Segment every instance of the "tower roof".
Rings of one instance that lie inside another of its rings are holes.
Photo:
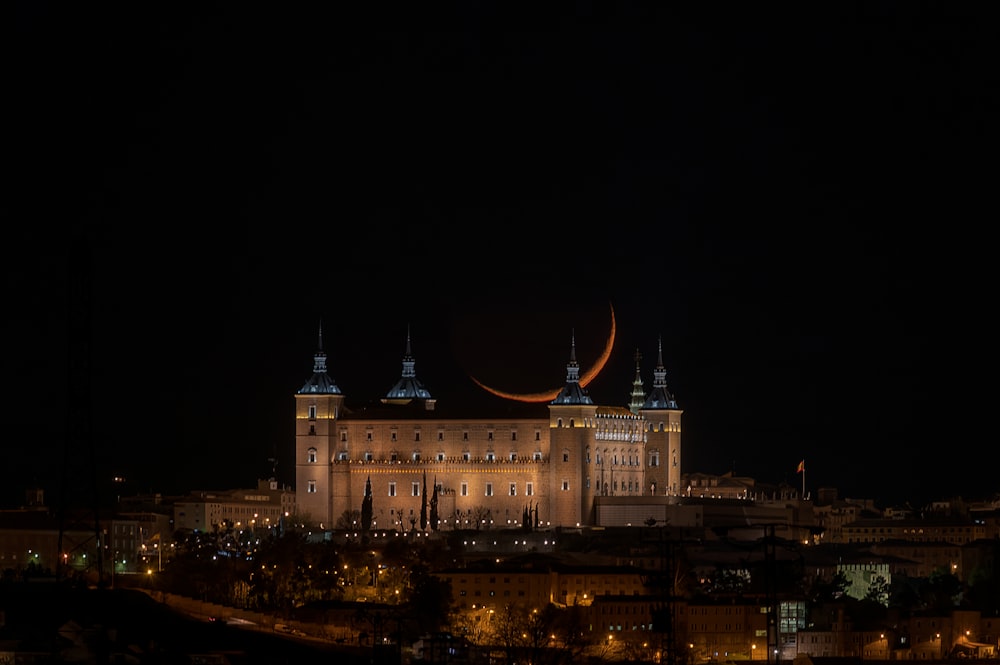
[[[322,326],[322,322],[320,322],[318,344],[318,348],[314,356],[314,361],[313,374],[305,384],[299,389],[298,394],[342,394],[339,388],[327,372],[326,361],[326,355],[323,349]]]
[[[431,400],[432,396],[415,374],[415,362],[411,350],[410,332],[408,327],[407,332],[405,352],[402,363],[402,374],[400,378],[381,401],[385,403],[407,403],[412,400]]]
[[[658,354],[657,365],[654,371],[654,379],[652,391],[645,401],[642,406],[642,410],[671,409],[679,409],[673,395],[669,391],[666,382],[666,372],[662,358],[662,339],[660,339],[658,346]]]
[[[585,405],[594,404],[586,390],[580,385],[579,376],[579,365],[576,359],[575,350],[575,331],[572,336],[571,343],[570,359],[567,365],[567,376],[565,385],[556,397],[550,404],[555,405]]]

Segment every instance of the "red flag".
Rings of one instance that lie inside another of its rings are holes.
[[[805,464],[804,460],[803,460],[799,462],[796,473],[800,473],[804,472],[805,468]]]

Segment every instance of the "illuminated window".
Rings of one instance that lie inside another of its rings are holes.
[[[316,493],[317,489],[316,480],[307,480],[307,493]]]
[[[397,440],[397,433],[395,430],[391,432],[391,440],[392,442],[396,442]]]
[[[541,461],[542,459],[542,453],[539,451],[537,451],[533,453],[533,459],[536,461]]]
[[[496,461],[495,460],[495,454],[492,452],[488,452],[486,455],[486,460],[490,462]]]
[[[515,452],[511,452],[508,457],[509,461],[513,462],[517,460],[517,453]]]
[[[468,483],[466,482],[462,482],[460,486],[460,495],[463,496],[468,496]]]
[[[567,480],[563,480],[561,485],[561,489],[564,491],[568,491],[569,489],[569,481]]]
[[[340,439],[342,443],[347,441],[347,431],[345,430],[341,431],[341,435]]]
[[[442,462],[445,460],[445,455],[442,451],[437,454],[437,461]]]
[[[309,448],[307,452],[307,463],[315,463],[317,460],[317,450],[314,448]]]
[[[396,495],[396,483],[394,482],[390,482],[388,486],[388,496],[393,497],[397,496]]]
[[[525,490],[525,494],[528,496],[533,496],[533,483],[531,482],[527,482],[526,485]]]
[[[509,495],[511,496],[515,496],[517,495],[516,488],[516,483],[511,482],[509,485]]]
[[[653,452],[650,456],[650,467],[657,467],[659,464],[659,456],[657,452]]]
[[[345,451],[341,451],[338,455],[338,460],[341,461],[347,461],[348,459],[348,453]]]
[[[462,458],[463,456],[463,461],[467,461],[466,462],[470,461],[471,456],[469,452],[464,452]]]
[[[411,485],[411,496],[415,497],[420,496],[420,486],[419,482],[412,482]]]
[[[486,483],[485,490],[485,496],[493,496],[493,484],[491,483]]]
[[[308,416],[309,420],[315,420],[317,416],[317,409],[316,405],[310,405],[308,408]]]
[[[373,460],[373,453],[371,452],[366,452],[365,451],[364,456],[365,461],[369,461],[369,462]]]

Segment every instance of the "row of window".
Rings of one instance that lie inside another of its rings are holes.
[[[340,435],[340,442],[348,442],[348,430],[341,430]],[[366,433],[366,442],[374,442],[374,432],[369,429]],[[390,432],[390,439],[393,443],[398,441],[398,433],[395,429]],[[421,441],[421,430],[415,430],[413,439],[416,443]],[[437,442],[445,442],[444,430],[437,432]],[[517,430],[511,430],[510,435],[510,441],[518,441]],[[495,441],[495,434],[492,430],[487,432],[487,441]],[[541,441],[541,435],[540,430],[535,430],[534,437],[534,441]],[[469,431],[462,431],[462,441],[469,441]]]
[[[316,448],[308,448],[307,453],[307,463],[314,463],[318,461]],[[488,462],[495,462],[501,458],[493,452],[488,452],[483,459]],[[451,461],[445,453],[439,452],[432,459],[439,462]],[[511,452],[504,459],[513,462],[524,459],[515,452]],[[349,461],[349,454],[346,450],[337,453],[337,461]],[[363,461],[368,462],[375,461],[374,453],[367,451],[362,456]],[[392,463],[397,463],[401,460],[398,452],[391,452],[388,461]],[[410,457],[411,461],[418,462],[423,460],[422,454],[418,452],[413,452]],[[461,456],[461,461],[469,463],[473,459],[470,452],[464,452]],[[543,461],[543,455],[539,450],[532,454],[531,460],[536,461]],[[564,453],[564,461],[568,461],[568,453]]]
[[[400,496],[397,493],[397,483],[391,480],[388,484],[387,496],[392,497]],[[411,482],[411,492],[410,496],[417,497],[421,496],[421,483],[417,482]],[[516,482],[509,482],[507,490],[509,496],[518,496],[518,487]],[[524,482],[524,496],[534,496],[533,482]],[[484,496],[494,496],[494,484],[491,482],[486,482],[484,490]],[[307,493],[313,493],[317,492],[317,481],[313,480],[307,480]],[[459,492],[460,496],[469,496],[469,483],[461,482]],[[569,491],[569,481],[564,479],[561,483],[561,491]]]
[[[627,457],[623,454],[620,459],[621,466],[641,466],[639,455],[628,455]],[[317,463],[317,449],[309,448],[307,452],[307,463]],[[659,452],[651,452],[649,466],[656,468],[659,464]],[[493,451],[486,453],[484,459],[488,462],[495,462],[501,458]],[[505,459],[512,462],[521,459],[517,452],[511,452],[506,455]],[[342,451],[337,454],[337,461],[349,461],[349,452]],[[370,451],[366,451],[363,455],[362,459],[367,462],[375,461],[374,454]],[[440,462],[448,461],[448,457],[442,451],[435,455],[434,460]],[[461,458],[463,462],[472,462],[472,454],[467,451],[462,453]],[[543,461],[543,454],[539,451],[534,451],[531,458],[534,461]],[[421,452],[412,452],[411,461],[418,462],[423,460]],[[389,458],[390,462],[395,463],[400,461],[399,454],[391,451]],[[611,465],[619,465],[619,456],[615,454],[611,456]],[[562,456],[562,462],[569,462],[570,458],[569,452],[563,451]],[[604,459],[599,452],[596,456],[596,464],[601,465]],[[591,457],[588,451],[586,458],[587,464],[591,463]]]

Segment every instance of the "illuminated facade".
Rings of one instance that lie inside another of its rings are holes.
[[[369,483],[372,497],[372,529],[428,529],[434,512],[440,529],[521,526],[528,518],[534,526],[593,525],[595,496],[677,496],[681,490],[681,410],[668,390],[661,348],[651,393],[639,404],[634,387],[631,406],[596,406],[580,382],[574,342],[571,346],[565,386],[549,404],[521,404],[523,415],[453,414],[440,406],[416,376],[408,336],[400,379],[375,408],[352,409],[327,370],[321,330],[311,377],[295,395],[295,434],[296,502],[299,518],[308,524],[331,529],[351,513],[359,513]]]

